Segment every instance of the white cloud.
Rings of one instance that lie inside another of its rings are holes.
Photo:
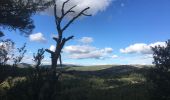
[[[69,54],[68,58],[69,56],[69,58],[78,59],[92,59],[90,58],[95,59],[100,59],[107,58],[108,54],[111,54],[113,50],[112,48],[107,48],[99,49],[95,47],[87,45],[72,45],[70,46],[66,46],[63,51]]]
[[[67,53],[79,53],[77,54],[84,53],[88,53],[92,51],[96,50],[96,48],[91,46],[85,45],[69,45],[71,46],[66,46],[63,51]]]
[[[128,47],[124,49],[120,49],[120,52],[125,53],[150,53],[151,49],[150,48],[147,44],[141,43],[138,43],[131,45]]]
[[[117,58],[119,57],[116,55],[113,55],[110,57],[114,59]]]
[[[120,52],[123,53],[129,54],[130,53],[135,53],[148,54],[152,54],[152,52],[151,47],[158,46],[158,45],[163,46],[167,45],[164,43],[166,42],[157,42],[149,44],[142,43],[138,43],[131,45],[130,46],[125,48],[126,49],[120,49]]]
[[[166,43],[164,42],[157,42],[149,44],[149,46],[154,47],[160,45],[161,47],[165,47],[166,45]]]
[[[77,54],[73,54],[69,55],[69,58],[76,59],[101,59],[103,57],[102,54],[103,53],[97,52],[92,52],[94,53],[91,52],[89,53]]]
[[[79,13],[79,12],[87,7],[91,7],[90,8],[86,13],[94,15],[99,12],[103,11],[110,5],[112,1],[115,1],[113,0],[70,0],[69,3],[66,4],[65,9],[66,10],[67,10],[72,7],[76,5],[77,5],[73,10],[76,12],[74,13]],[[61,13],[61,10],[63,2],[67,0],[56,0],[57,8],[57,12],[60,16]],[[53,8],[49,9],[47,11],[48,14],[53,14]],[[71,14],[70,16],[72,16]]]
[[[122,60],[126,63],[124,64],[138,64],[143,65],[152,64],[153,60],[153,52],[151,48],[152,47],[154,47],[160,45],[162,47],[164,46],[165,48],[166,44],[165,42],[156,42],[154,43],[147,44],[143,43],[137,43],[129,46],[123,49],[120,49],[121,54],[122,53],[129,54],[135,54],[130,56],[127,55],[127,58],[126,56],[122,57],[117,58],[121,60]]]
[[[105,48],[104,47],[103,52],[108,53],[112,53],[113,51],[113,49],[111,48]]]
[[[53,45],[51,45],[49,49],[54,52],[55,50],[55,46]]]
[[[92,43],[93,42],[93,38],[91,37],[82,37],[79,41],[82,43],[87,44]]]
[[[42,33],[38,32],[40,33],[31,34],[29,37],[30,41],[41,42],[43,43],[47,41],[46,40]]]

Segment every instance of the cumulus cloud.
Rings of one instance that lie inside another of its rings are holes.
[[[107,48],[99,49],[95,47],[87,45],[73,45],[69,46],[66,46],[63,51],[69,54],[69,58],[78,59],[92,59],[90,58],[95,59],[102,59],[106,57],[107,57],[107,55],[112,53],[113,49],[111,48]]]
[[[64,52],[69,53],[76,53],[80,54],[84,53],[88,53],[92,51],[96,50],[96,48],[91,46],[85,45],[69,45],[71,46],[67,46],[64,48]]]
[[[82,10],[88,7],[90,7],[90,9],[85,13],[95,15],[97,13],[103,11],[110,5],[112,1],[115,1],[113,0],[70,0],[69,3],[66,4],[65,9],[66,10],[67,10],[76,5],[77,5],[73,10],[76,12],[74,13],[78,13]],[[60,16],[61,13],[61,10],[63,2],[67,0],[58,0],[56,1],[57,7],[57,12]],[[47,10],[48,14],[53,14],[53,8]]]
[[[89,37],[83,37],[78,41],[84,43],[80,45],[73,45],[65,46],[62,51],[66,54],[67,54],[68,59],[69,58],[76,59],[101,59],[112,58],[116,58],[116,56],[112,57],[111,54],[112,56],[113,49],[109,47],[103,48],[101,48],[101,49],[90,45],[89,42],[90,44],[93,40],[93,38]],[[49,49],[52,51],[55,51],[55,46],[53,45],[51,45]]]
[[[68,57],[74,59],[92,59],[90,58],[95,59],[100,59],[104,56],[102,56],[102,53],[101,53],[97,51],[98,52],[93,52],[80,54],[72,54]]]
[[[46,41],[46,40],[43,34],[39,32],[40,33],[31,34],[29,37],[30,41],[40,42],[45,43]]]
[[[155,43],[148,44],[142,43],[138,43],[131,45],[130,46],[125,48],[126,49],[120,49],[120,52],[123,53],[129,54],[130,53],[134,53],[147,54],[152,54],[151,46],[152,47],[154,47],[159,45],[162,46],[166,46],[165,42],[157,42]]]
[[[55,46],[53,45],[51,45],[49,49],[54,52],[55,50]]]
[[[85,44],[88,44],[93,42],[93,38],[91,37],[83,37],[78,41]]]

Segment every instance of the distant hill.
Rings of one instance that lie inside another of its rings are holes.
[[[22,68],[34,67],[33,66],[33,65],[25,63],[20,63],[20,65],[19,63],[17,67]]]

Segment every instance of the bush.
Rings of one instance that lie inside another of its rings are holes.
[[[156,100],[156,99],[159,100],[170,100],[170,40],[166,41],[166,46],[156,46],[152,48],[153,52],[153,56],[154,60],[153,64],[155,64],[155,66],[150,72],[149,80],[153,85],[153,87],[151,89],[151,99]]]

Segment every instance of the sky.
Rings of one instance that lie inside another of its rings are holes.
[[[62,57],[64,64],[89,65],[103,65],[110,64],[108,65],[119,64],[123,65],[126,64],[152,64],[153,60],[151,47],[158,45],[165,46],[165,41],[170,38],[170,0],[74,0],[65,8],[67,9],[73,5],[78,5],[76,9],[76,13],[88,6],[90,6],[90,10],[85,13],[94,15],[90,17],[82,17],[77,20],[64,32],[64,36],[67,37],[71,35],[75,35],[74,39],[67,42],[63,50]],[[4,30],[5,36],[3,37],[4,39],[11,38],[15,43],[17,47],[21,47],[26,41],[27,45],[27,52],[22,62],[32,63],[32,57],[33,53],[36,53],[38,49],[43,48],[48,48],[54,50],[55,41],[51,37],[57,36],[57,32],[56,28],[52,9],[49,9],[44,12],[38,13],[32,17],[34,21],[36,27],[31,35],[26,38],[17,31],[12,31]],[[46,51],[43,64],[50,64],[50,56]],[[63,23],[63,26],[72,16],[71,14]],[[61,6],[62,0],[58,0],[58,4],[57,8]],[[58,15],[61,12],[57,11]]]

